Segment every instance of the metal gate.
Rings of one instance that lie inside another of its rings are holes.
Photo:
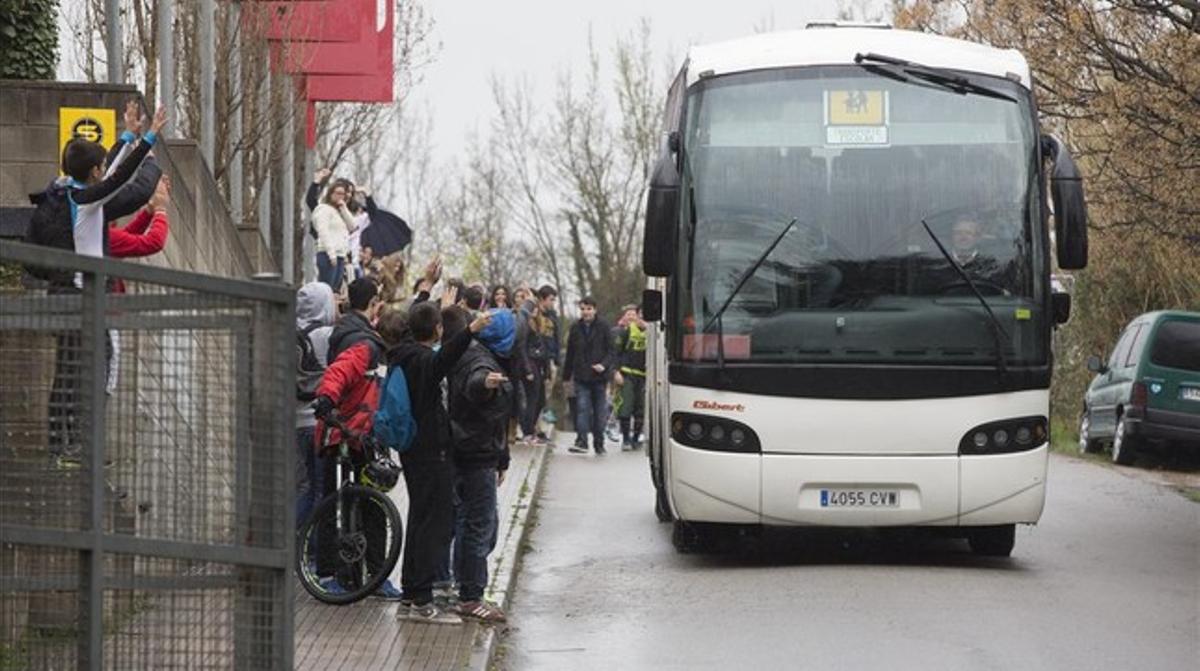
[[[0,669],[290,669],[292,662],[292,592],[294,395],[293,292],[283,285],[206,276],[4,242],[0,257],[0,363]],[[39,290],[11,285],[22,271],[54,280]]]

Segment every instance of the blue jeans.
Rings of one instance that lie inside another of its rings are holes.
[[[494,549],[497,541],[498,522],[497,505],[497,472],[494,466],[467,470],[460,469],[456,475],[455,490],[458,500],[456,545],[454,553],[455,575],[459,583],[459,597],[462,602],[478,601],[482,598],[488,582],[488,557]]]
[[[342,282],[344,273],[344,258],[338,257],[334,263],[327,252],[318,252],[316,255],[316,261],[318,269],[318,280],[325,283],[331,287],[335,293],[338,291]]]
[[[577,443],[586,445],[586,438],[589,428],[594,440],[594,447],[602,448],[604,444],[604,431],[607,418],[606,381],[602,380],[590,382],[576,382],[575,387],[577,414],[575,418],[575,428],[577,432]]]
[[[314,439],[315,427],[305,427],[296,429],[296,483],[297,489],[296,512],[296,525],[298,529],[307,519],[324,495],[324,460],[316,455],[314,448]]]

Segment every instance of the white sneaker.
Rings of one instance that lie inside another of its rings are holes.
[[[458,625],[464,622],[458,614],[443,610],[434,603],[430,602],[421,606],[414,605],[406,609],[402,609],[398,615],[400,619],[430,624],[449,625]]]

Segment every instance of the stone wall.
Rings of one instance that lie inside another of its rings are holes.
[[[227,277],[245,278],[261,272],[278,272],[278,262],[269,253],[257,226],[236,227],[228,212],[210,171],[193,140],[170,140],[155,147],[156,158],[174,185],[170,213],[170,235],[164,253],[148,259],[148,263]],[[28,211],[28,193],[40,190],[59,173],[59,107],[105,107],[115,109],[119,124],[125,101],[140,94],[134,87],[126,85],[0,80],[0,209],[4,213],[0,234],[10,236]]]

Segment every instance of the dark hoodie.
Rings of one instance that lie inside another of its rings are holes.
[[[493,310],[493,322],[482,331],[456,365],[449,379],[450,385],[449,411],[454,462],[459,469],[490,468],[505,471],[509,468],[510,457],[507,442],[507,425],[515,397],[512,380],[504,382],[496,389],[487,389],[486,378],[491,373],[505,373],[501,358],[510,352],[515,345],[516,327],[509,311]]]
[[[512,381],[503,382],[498,389],[487,389],[485,381],[489,373],[504,373],[504,369],[491,351],[478,342],[473,342],[456,366],[450,377],[449,413],[454,464],[461,469],[493,467],[503,472],[508,469],[510,458],[507,443],[507,421],[511,413],[514,394]]]
[[[413,447],[401,456],[403,465],[446,461],[451,444],[450,437],[450,424],[442,389],[442,382],[463,355],[472,341],[472,335],[468,329],[464,329],[445,342],[439,351],[411,340],[398,344],[386,353],[389,366],[400,365],[405,373],[409,389],[411,406],[417,429]]]

